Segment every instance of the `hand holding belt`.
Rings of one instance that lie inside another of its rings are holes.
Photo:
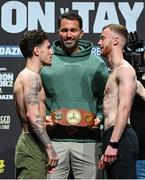
[[[52,119],[54,121],[60,124],[60,125],[67,126],[80,126],[84,127],[89,126],[93,126],[95,125],[94,121],[95,117],[96,117],[94,113],[86,111],[87,110],[81,109],[71,109],[63,108],[61,109],[60,109],[51,113]]]

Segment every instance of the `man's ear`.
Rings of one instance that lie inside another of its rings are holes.
[[[34,51],[33,51],[36,56],[39,56],[39,48],[40,47],[36,46],[34,47]]]
[[[113,45],[114,43],[115,47],[119,42],[119,37],[114,37]]]
[[[84,33],[84,32],[85,31],[81,30],[79,39],[81,39]]]

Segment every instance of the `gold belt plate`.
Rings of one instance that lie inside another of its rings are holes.
[[[74,109],[70,109],[66,114],[66,122],[67,120],[68,124],[73,125],[78,125],[80,123],[81,119],[81,114],[78,110]]]

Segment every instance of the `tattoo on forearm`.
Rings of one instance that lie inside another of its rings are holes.
[[[51,144],[50,138],[49,138],[47,133],[46,130],[44,123],[42,119],[38,114],[36,117],[36,119],[35,123],[32,124],[32,127],[34,132],[39,139],[42,144],[47,147],[48,147],[48,144]]]
[[[35,134],[39,139],[42,144],[46,147],[48,147],[48,145],[51,145],[51,141],[46,131],[46,129],[44,125],[44,123],[41,117],[39,116],[41,115],[37,115],[36,118],[36,122],[32,124],[32,127]]]
[[[29,81],[30,85],[28,94],[27,95],[27,103],[30,104],[35,105],[33,104],[38,104],[39,103],[39,99],[38,95],[40,90],[41,84],[40,79],[38,77],[34,76],[29,76]]]

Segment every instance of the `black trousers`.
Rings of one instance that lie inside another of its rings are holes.
[[[138,152],[138,141],[137,136],[135,132],[130,126],[126,126],[126,127],[119,142],[118,156],[117,158],[112,164],[108,164],[106,168],[108,178],[111,179],[136,179],[136,163]],[[114,127],[111,127],[104,132],[103,141],[103,150],[105,153],[105,150],[111,137],[112,133]]]

